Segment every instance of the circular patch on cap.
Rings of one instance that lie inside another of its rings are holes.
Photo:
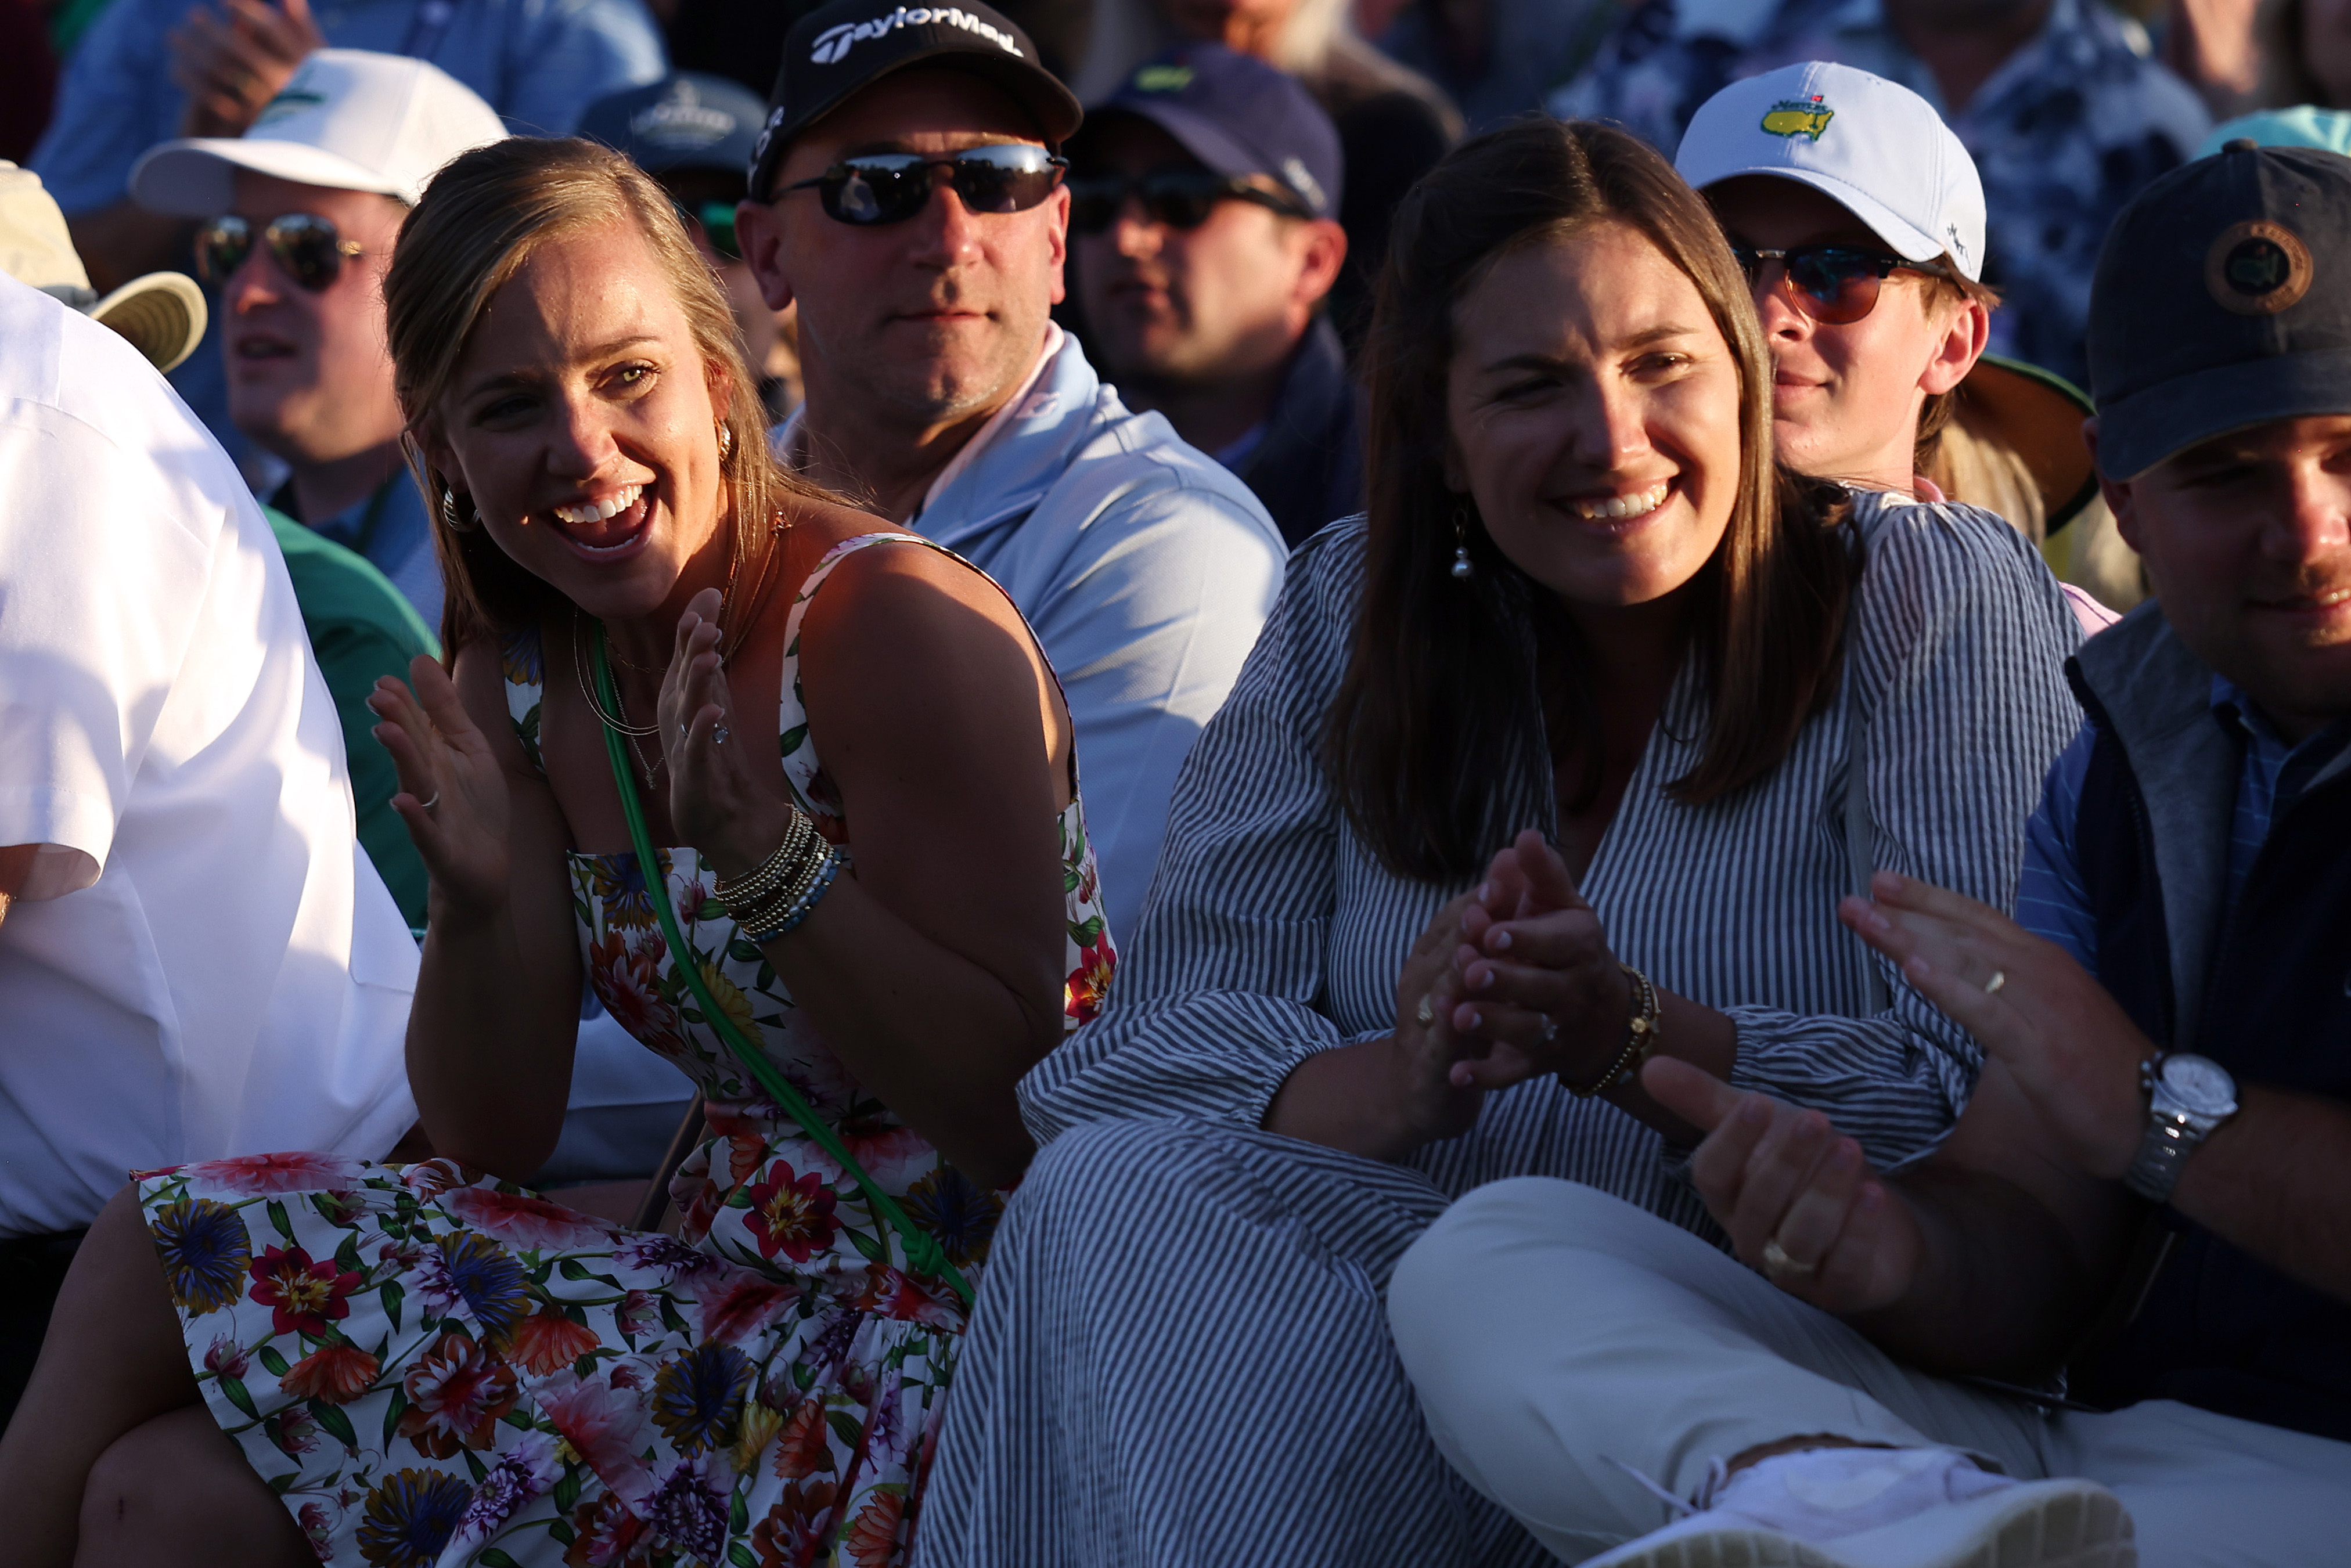
[[[2235,314],[2257,316],[2275,314],[2290,308],[2304,298],[2314,279],[2314,267],[2310,252],[2298,235],[2277,223],[2251,219],[2230,226],[2216,238],[2208,252],[2204,276],[2209,292],[2222,308]]]

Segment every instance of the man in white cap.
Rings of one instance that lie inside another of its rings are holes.
[[[504,137],[502,122],[483,99],[434,66],[413,58],[329,48],[311,55],[243,138],[170,141],[150,151],[131,172],[131,194],[151,212],[211,220],[197,231],[197,268],[218,292],[231,415],[237,428],[291,470],[271,504],[378,566],[431,625],[438,623],[442,594],[428,513],[403,465],[399,439],[402,425],[386,344],[381,282],[401,223],[434,173],[455,155]]]
[[[2011,417],[2016,426],[1990,439],[2038,459],[2050,497],[2032,496],[2035,517],[2010,518],[2031,536],[2050,518],[2062,525],[2095,488],[2070,389],[2043,371],[1983,357],[1998,298],[1982,284],[1987,204],[1972,157],[1930,104],[1906,87],[1848,66],[1811,60],[1729,85],[1698,109],[1676,156],[1678,172],[1708,199],[1748,275],[1774,364],[1774,434],[1780,456],[1801,472],[1925,501],[1988,502],[1988,496],[1944,496],[1928,475],[1963,396],[1978,418]],[[2066,590],[2085,632],[2116,619],[2086,595]]]
[[[338,711],[308,648],[295,591],[266,523],[233,465],[147,361],[117,333],[13,277],[0,281],[0,1406],[13,1406],[76,1239],[132,1170],[286,1148],[380,1157],[414,1124],[402,1045],[418,957],[403,919],[357,841]]]

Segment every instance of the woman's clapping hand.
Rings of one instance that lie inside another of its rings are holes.
[[[1576,1082],[1597,1076],[1625,1046],[1632,1006],[1632,984],[1612,954],[1600,919],[1581,894],[1563,858],[1537,832],[1529,829],[1492,859],[1488,875],[1461,918],[1461,939],[1451,957],[1461,1003],[1455,1010],[1455,1028],[1484,1047],[1465,1056],[1452,1072],[1456,1085],[1492,1090],[1555,1071]]]
[[[367,704],[381,721],[371,732],[392,756],[402,789],[392,798],[429,873],[435,918],[444,912],[493,910],[507,899],[509,885],[511,804],[506,777],[490,744],[469,715],[455,683],[436,660],[420,655],[410,665],[413,691],[392,675],[381,677]]]
[[[738,877],[756,868],[783,840],[794,808],[774,788],[772,767],[765,783],[753,765],[750,739],[731,732],[732,700],[719,652],[721,593],[707,588],[691,599],[676,630],[672,662],[664,676],[658,708],[662,743],[670,776],[669,809],[674,828],[721,876]]]

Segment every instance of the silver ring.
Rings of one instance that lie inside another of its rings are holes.
[[[1432,1004],[1431,997],[1427,994],[1424,994],[1415,1016],[1417,1023],[1424,1028],[1432,1027],[1436,1020],[1436,1016]]]
[[[440,791],[436,790],[431,798],[419,803],[419,809],[423,811],[430,812],[436,807],[440,797]]]
[[[1787,1277],[1810,1277],[1818,1271],[1818,1263],[1799,1261],[1786,1251],[1775,1235],[1766,1240],[1762,1249],[1762,1263],[1766,1276],[1775,1281]]]
[[[715,747],[725,745],[729,737],[729,731],[724,723],[715,725],[711,737],[711,744]]]
[[[680,736],[681,741],[690,738],[691,720],[680,722]]]
[[[1984,983],[1983,991],[1988,995],[1997,995],[2005,985],[2005,975],[2003,970],[1995,969],[1991,977]]]
[[[1555,1040],[1559,1032],[1557,1020],[1547,1014],[1541,1015],[1542,1030],[1541,1040],[1542,1043],[1548,1045]]]

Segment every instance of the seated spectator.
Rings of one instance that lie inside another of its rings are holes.
[[[1086,335],[1129,406],[1163,413],[1187,443],[1213,455],[1251,486],[1291,546],[1363,505],[1360,399],[1348,375],[1345,352],[1322,306],[1345,255],[1346,233],[1329,214],[1342,179],[1338,141],[1327,117],[1295,81],[1268,66],[1215,45],[1186,45],[1142,67],[1071,143],[1073,259]]]
[[[1970,154],[1923,99],[1897,84],[1850,68],[1815,60],[1727,86],[1698,110],[1675,158],[1677,171],[1709,201],[1747,274],[1773,362],[1774,438],[1781,459],[1800,472],[1886,493],[1900,503],[1942,496],[1928,479],[1964,385],[1978,370],[1998,298],[1979,281],[1985,264],[1985,202]],[[2086,634],[2116,619],[2086,592],[2066,590]],[[1791,134],[1774,126],[1783,102],[1810,105],[1820,129]],[[2012,520],[2038,545],[2041,516]],[[1990,478],[1979,462],[1970,477]]]
[[[1795,476],[1771,459],[1771,361],[1739,267],[1706,206],[1645,143],[1615,128],[1529,120],[1467,143],[1420,184],[1401,212],[1373,340],[1369,522],[1328,528],[1293,559],[1280,605],[1180,783],[1160,872],[1107,1010],[1022,1081],[1023,1117],[1044,1144],[998,1236],[923,1521],[931,1560],[977,1568],[1169,1561],[1335,1564],[1531,1561],[1536,1549],[1506,1514],[1456,1490],[1413,1408],[1378,1304],[1389,1266],[1450,1197],[1510,1175],[1577,1176],[1709,1239],[1720,1235],[1670,1160],[1696,1134],[1638,1087],[1635,1064],[1653,1048],[1851,1122],[1887,1163],[1932,1146],[1973,1088],[1978,1047],[1835,925],[1834,903],[1881,864],[1907,868],[2006,906],[2038,782],[2079,719],[2061,669],[2078,635],[2053,581],[2013,528],[1970,507],[1921,508]]]
[[[308,0],[110,0],[67,60],[54,117],[30,161],[69,217],[77,247],[103,288],[146,271],[190,268],[191,224],[133,201],[130,178],[139,158],[160,141],[178,137],[228,139],[244,135],[277,99],[309,53],[325,47],[402,55],[433,63],[490,103],[517,134],[568,134],[583,107],[608,92],[656,78],[664,69],[661,38],[640,0],[339,0],[315,16]],[[245,445],[231,420],[216,340],[177,372],[173,384],[234,454]],[[223,208],[185,215],[210,219]]]
[[[1471,5],[1454,0],[1355,0],[1351,8],[1357,27],[1392,58],[1427,76],[1451,99],[1471,131],[1488,131],[1516,116],[1538,110],[1548,94],[1573,78],[1592,56],[1620,10],[1611,0],[1482,0]]]
[[[0,284],[0,1414],[16,1404],[68,1258],[126,1171],[300,1144],[350,1156],[382,1156],[416,1119],[402,1054],[417,956],[400,914],[352,838],[353,806],[334,705],[306,653],[300,612],[258,508],[220,449],[123,337],[11,277]]]
[[[2342,936],[2351,925],[2351,387],[2340,350],[2351,282],[2324,261],[2351,245],[2351,166],[2331,153],[2241,149],[2167,175],[2124,210],[2099,261],[2090,328],[2099,468],[2124,533],[2143,554],[2157,599],[2083,647],[2070,671],[2089,718],[2055,766],[2030,829],[2017,921],[1919,879],[1881,873],[1842,918],[1988,1053],[1982,1081],[1948,1141],[1917,1166],[1889,1172],[1855,1141],[1859,1129],[1660,1058],[1646,1070],[1647,1091],[1708,1134],[1688,1170],[1736,1249],[1737,1262],[1585,1186],[1521,1180],[1470,1194],[1414,1245],[1396,1270],[1387,1310],[1433,1437],[1473,1488],[1504,1506],[1557,1555],[1593,1568],[1684,1563],[2216,1564],[2295,1568],[2336,1558],[2351,1501],[2351,1052]],[[2068,1360],[2067,1399],[2032,1391]]]
[[[415,694],[386,681],[377,699],[434,892],[410,1045],[420,1110],[441,1160],[402,1166],[296,1154],[152,1173],[109,1206],[67,1285],[74,1327],[46,1350],[21,1418],[0,1443],[0,1501],[22,1563],[191,1562],[199,1543],[240,1542],[239,1561],[729,1562],[840,1539],[872,1565],[903,1563],[976,1270],[1009,1183],[1029,1156],[1012,1083],[1074,1020],[1073,1002],[1109,968],[1083,950],[1100,926],[1070,718],[1045,659],[1001,590],[954,556],[818,496],[774,464],[725,299],[658,184],[595,143],[511,139],[453,162],[405,226],[385,287],[393,363],[444,515],[454,669],[419,660]],[[687,1068],[706,1093],[714,1131],[680,1173],[684,1238],[622,1231],[513,1185],[546,1159],[565,1106],[583,956],[599,996],[646,1046]]]
[[[209,218],[195,242],[198,274],[220,294],[230,413],[239,430],[287,465],[288,478],[269,498],[277,508],[375,563],[431,625],[440,622],[443,593],[429,515],[402,460],[402,420],[385,350],[381,279],[401,225],[434,173],[454,155],[505,134],[486,103],[435,67],[408,58],[349,50],[322,50],[308,57],[261,135],[164,142],[140,159],[130,188],[148,211]]]
[[[1130,413],[1048,315],[1061,298],[1068,208],[1053,149],[1077,128],[1081,110],[1063,87],[1030,64],[1034,52],[1013,25],[980,3],[923,24],[906,21],[889,0],[833,0],[795,26],[737,233],[773,308],[797,304],[807,402],[773,439],[793,469],[967,558],[1005,585],[1062,676],[1090,773],[1089,793],[1112,931],[1123,936],[1152,882],[1177,770],[1254,644],[1281,579],[1283,547],[1259,502],[1231,475],[1181,442],[1159,415]],[[814,41],[828,36],[854,42],[820,53]]]
[[[1351,346],[1359,343],[1369,324],[1373,290],[1385,250],[1393,214],[1406,192],[1461,135],[1460,115],[1433,82],[1363,41],[1349,21],[1347,0],[1098,0],[1091,50],[1074,82],[1088,99],[1106,97],[1126,79],[1135,64],[1185,40],[1216,43],[1264,60],[1299,78],[1337,127],[1347,181],[1340,194],[1337,214],[1350,246],[1330,304],[1335,322]]]
[[[719,277],[737,321],[739,343],[747,362],[759,378],[759,396],[772,421],[786,418],[799,401],[797,357],[782,325],[791,318],[765,305],[758,280],[741,256],[735,235],[735,214],[747,192],[747,171],[767,110],[756,94],[726,78],[683,72],[597,100],[581,116],[579,133],[616,148],[654,176],[675,202],[698,248]]]
[[[1935,107],[1973,157],[1989,205],[1986,281],[2006,302],[1994,322],[1991,348],[2085,383],[2083,341],[2090,277],[2105,233],[2117,210],[2146,183],[2185,160],[2210,122],[2204,107],[2185,85],[2137,47],[2125,22],[2096,0],[2000,0],[1959,8],[1904,0],[1857,8],[1840,0],[1781,0],[1755,5],[1702,5],[1696,0],[1644,0],[1622,18],[1583,73],[1548,101],[1554,115],[1618,120],[1670,152],[1698,108],[1730,81],[1803,60],[1840,61],[1910,88]],[[1786,135],[1813,135],[1805,102],[1789,100]]]

